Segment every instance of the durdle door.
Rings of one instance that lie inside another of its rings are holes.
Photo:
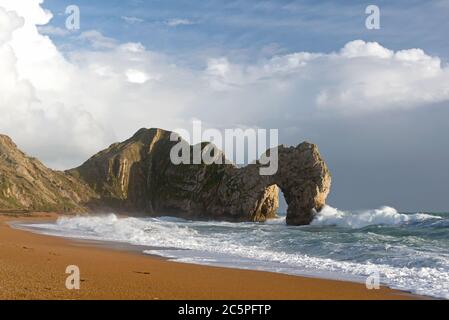
[[[130,214],[169,215],[192,219],[206,219],[236,221],[264,221],[275,217],[279,205],[278,188],[282,190],[288,204],[287,225],[305,225],[312,221],[316,212],[322,209],[330,190],[331,175],[315,144],[305,142],[296,147],[277,147],[278,157],[278,171],[272,176],[263,176],[258,173],[262,165],[258,163],[239,168],[227,161],[222,151],[217,151],[225,164],[186,164],[174,165],[170,158],[170,151],[176,143],[170,140],[171,132],[159,129],[141,129],[131,138],[123,142],[114,144],[93,156],[80,167],[64,172],[50,170],[37,160],[26,156],[5,136],[0,137],[0,203],[6,207],[16,210],[88,211],[99,212],[109,210]],[[203,143],[200,148],[205,148],[209,143]]]

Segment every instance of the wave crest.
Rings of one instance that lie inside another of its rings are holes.
[[[431,219],[440,219],[442,218],[423,213],[407,214],[399,213],[396,209],[388,206],[384,206],[378,209],[367,210],[356,212],[341,211],[330,206],[325,206],[317,215],[312,224],[316,226],[335,226],[356,229],[374,225],[395,225],[408,223],[419,222]]]

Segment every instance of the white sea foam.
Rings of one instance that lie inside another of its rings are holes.
[[[411,291],[417,293],[449,299],[449,257],[446,253],[418,250],[390,241],[390,236],[379,235],[375,240],[369,240],[374,235],[361,233],[365,238],[356,243],[338,242],[336,235],[346,236],[346,232],[329,234],[314,229],[285,227],[285,218],[280,218],[267,224],[214,222],[195,222],[170,218],[120,218],[113,214],[102,216],[82,216],[69,218],[65,217],[61,218],[54,224],[24,225],[39,232],[53,235],[86,239],[121,242],[151,247],[145,253],[161,255],[178,261],[272,271],[293,274],[312,275],[342,279],[361,280],[372,272],[374,267],[380,271],[381,281],[395,288]],[[313,223],[315,228],[321,225],[334,225],[352,228],[359,228],[374,224],[398,224],[435,219],[435,216],[421,214],[407,215],[398,213],[395,209],[386,207],[354,214],[326,207]],[[358,251],[370,253],[379,238],[386,243],[383,248],[394,256],[385,258],[382,254],[379,259],[375,256],[362,260],[356,256],[351,260],[344,256],[339,260],[338,252],[354,252],[356,246]],[[324,251],[326,246],[331,248],[332,258],[327,257],[329,252]]]
[[[348,212],[339,210],[330,206],[325,206],[317,215],[311,225],[329,225],[341,227],[351,228],[355,229],[373,225],[395,225],[413,222],[417,222],[432,219],[442,219],[432,215],[422,213],[410,214],[404,214],[400,213],[395,209],[391,207],[385,206],[378,209],[361,211],[362,212]]]

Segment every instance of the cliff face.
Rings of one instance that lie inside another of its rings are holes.
[[[72,176],[87,182],[101,197],[100,201],[92,202],[92,206],[98,208],[118,208],[123,211],[134,212],[145,212],[155,215],[173,215],[191,218],[207,218],[237,221],[260,220],[275,216],[278,203],[276,187],[265,187],[260,190],[264,195],[256,195],[248,190],[249,185],[243,186],[243,180],[233,181],[232,177],[238,169],[230,164],[218,165],[214,164],[210,165],[203,164],[193,165],[174,165],[170,159],[170,152],[177,142],[170,141],[171,132],[158,129],[141,129],[131,138],[124,142],[115,144],[94,156],[81,166],[67,172]],[[254,217],[255,208],[249,208],[247,202],[241,201],[251,196],[251,206],[264,206],[265,214]],[[202,144],[203,148],[208,144]]]
[[[0,134],[0,210],[7,210],[57,211],[84,211],[83,203],[96,196],[92,190],[84,183],[66,174],[48,169],[37,159],[31,158],[19,150],[10,138]]]
[[[193,219],[210,219],[236,221],[263,221],[275,217],[278,206],[278,187],[282,190],[288,204],[287,224],[296,225],[309,224],[313,219],[315,213],[323,207],[330,189],[331,179],[329,172],[315,145],[304,143],[296,147],[288,148],[281,146],[268,152],[278,152],[279,169],[275,175],[269,176],[260,175],[261,164],[255,163],[242,168],[238,168],[226,160],[222,152],[215,149],[214,156],[221,159],[223,164],[173,164],[170,158],[171,149],[179,142],[170,140],[171,132],[158,129],[141,129],[131,138],[121,143],[117,143],[95,155],[79,167],[65,172],[54,171],[47,168],[39,161],[23,154],[7,136],[0,136],[0,209],[5,210],[68,211],[113,211],[154,215],[170,215]],[[212,146],[207,142],[197,146],[203,150]],[[191,150],[191,158],[195,147],[182,142],[186,148]]]
[[[170,159],[170,151],[177,142],[170,141],[171,132],[158,129],[141,129],[130,139],[122,143],[115,144],[94,156],[78,168],[69,171],[69,174],[88,183],[92,189],[101,196],[101,200],[91,202],[91,206],[99,208],[109,207],[131,212],[145,212],[155,215],[175,215],[194,219],[199,218],[238,221],[262,221],[275,217],[278,206],[278,186],[282,189],[289,205],[287,223],[295,225],[311,223],[315,212],[323,207],[330,188],[331,178],[328,170],[315,145],[304,143],[295,148],[278,147],[279,169],[274,176],[260,176],[259,171],[261,165],[257,163],[243,168],[238,168],[228,162],[220,151],[216,151],[216,157],[221,157],[223,164],[174,165]],[[204,149],[209,144],[203,143],[200,148]]]

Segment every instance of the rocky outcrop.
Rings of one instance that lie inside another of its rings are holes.
[[[303,143],[296,147],[279,147],[279,169],[277,174],[271,177],[270,183],[274,183],[282,189],[285,199],[288,204],[287,215],[287,224],[294,225],[307,225],[313,220],[315,213],[323,208],[330,191],[331,183],[331,176],[326,164],[322,158],[316,145],[308,143]]]
[[[215,149],[215,156],[222,159],[222,164],[173,164],[170,159],[170,151],[178,143],[170,140],[171,132],[158,129],[141,129],[131,138],[124,142],[115,144],[94,156],[81,166],[68,172],[72,177],[85,181],[101,198],[92,200],[88,204],[91,208],[100,209],[110,208],[130,212],[143,212],[153,215],[173,215],[196,219],[211,219],[235,221],[264,221],[276,216],[278,205],[278,186],[283,191],[288,205],[287,223],[294,225],[307,224],[311,222],[316,211],[323,207],[330,188],[331,178],[328,170],[315,145],[304,143],[297,147],[287,148],[282,146],[268,152],[277,151],[279,156],[279,171],[273,176],[261,176],[258,170],[263,166],[257,162],[240,169],[228,162],[220,151]],[[199,147],[203,150],[211,145],[204,143]],[[190,146],[193,155],[194,146]]]
[[[287,223],[293,225],[309,224],[313,220],[314,214],[323,207],[330,189],[331,179],[329,172],[315,145],[307,143],[289,148],[282,146],[266,152],[278,154],[278,172],[269,176],[260,175],[260,169],[265,166],[258,162],[239,168],[227,161],[223,153],[207,142],[193,147],[181,140],[182,145],[191,151],[191,163],[193,162],[193,149],[213,150],[212,155],[224,164],[173,164],[169,155],[178,141],[170,141],[171,132],[158,129],[141,129],[131,138],[123,142],[114,144],[95,155],[79,167],[65,172],[54,171],[47,168],[39,161],[24,154],[8,137],[0,135],[0,210],[69,211],[101,211],[112,210],[117,212],[156,215],[170,215],[193,219],[210,219],[236,221],[263,221],[275,217],[279,205],[278,196],[280,187],[288,204]]]
[[[32,158],[21,152],[9,137],[0,134],[0,210],[7,210],[53,211],[85,211],[85,207],[83,204],[95,197],[94,192],[83,182],[61,172],[54,171],[49,169],[36,159]]]
[[[215,212],[221,212],[223,216],[230,216],[237,215],[244,218],[244,220],[261,221],[275,217],[278,206],[278,187],[282,190],[288,206],[287,213],[287,225],[309,225],[316,213],[324,207],[326,199],[330,191],[331,181],[331,175],[324,161],[321,157],[316,145],[305,142],[296,147],[289,148],[282,146],[277,148],[279,169],[275,175],[263,176],[259,174],[262,165],[258,163],[249,165],[243,168],[227,167],[216,192],[221,200],[209,209]]]

